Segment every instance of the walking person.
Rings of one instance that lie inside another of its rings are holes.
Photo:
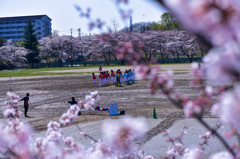
[[[20,100],[23,101],[24,101],[24,113],[25,117],[29,117],[27,114],[29,106],[28,100],[29,102],[29,95],[31,94],[27,93],[25,97]]]

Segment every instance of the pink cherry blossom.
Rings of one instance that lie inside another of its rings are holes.
[[[212,43],[220,45],[232,39],[239,41],[239,29],[236,28],[239,27],[240,23],[238,23],[240,18],[239,6],[240,4],[235,0],[223,0],[219,1],[211,0],[197,0],[193,1],[185,0],[165,0],[166,3],[185,27],[190,30],[196,33],[200,32],[207,37],[211,39]]]
[[[220,99],[219,103],[218,103],[212,108],[214,111],[214,112],[219,114],[221,122],[228,125],[237,130],[240,131],[240,119],[239,115],[240,111],[240,104],[239,106],[240,98],[240,87],[238,86],[236,86],[233,92],[227,92],[223,93]]]
[[[186,149],[185,151],[182,159],[201,159],[201,157],[202,151],[196,148],[194,149]]]
[[[133,148],[134,148],[131,141],[142,136],[144,132],[146,127],[144,123],[143,119],[139,118],[138,119],[134,118],[127,117],[123,118],[119,119],[121,120],[112,120],[104,122],[103,127],[103,132],[105,141],[116,151],[127,154],[132,152]]]
[[[210,157],[210,159],[234,159],[234,157],[230,154],[227,152],[219,152],[215,154]]]
[[[217,84],[222,84],[226,85],[239,80],[240,71],[240,65],[238,64],[240,60],[240,57],[239,48],[236,43],[228,43],[228,44],[219,48],[212,49],[209,53],[209,54],[204,57],[204,71],[208,79]]]

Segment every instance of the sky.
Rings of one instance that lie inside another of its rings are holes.
[[[98,33],[101,31],[95,29],[91,31],[88,30],[87,20],[79,16],[79,12],[76,10],[74,6],[77,5],[84,10],[91,7],[91,14],[93,19],[100,18],[106,23],[106,26],[112,26],[111,20],[114,19],[118,21],[119,25],[119,30],[125,26],[129,26],[129,21],[122,21],[116,7],[113,2],[115,0],[0,0],[0,17],[24,16],[29,15],[48,15],[52,20],[52,30],[58,30],[60,35],[70,35],[71,33],[70,29],[73,29],[73,36],[78,36],[77,28],[81,28],[81,33],[82,35]],[[162,13],[167,12],[152,0],[131,0],[127,8],[131,8],[133,12],[132,14],[133,22],[134,23],[140,22],[159,21]]]

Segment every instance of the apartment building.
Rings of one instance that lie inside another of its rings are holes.
[[[0,37],[1,37],[5,40],[9,40],[11,39],[13,41],[24,40],[24,30],[27,25],[29,18],[34,26],[35,32],[37,38],[40,39],[43,37],[50,35],[52,30],[51,25],[51,18],[50,18],[46,15],[34,15],[32,16],[28,16],[8,17],[0,17]]]

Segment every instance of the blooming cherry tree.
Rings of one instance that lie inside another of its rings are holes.
[[[0,58],[1,60],[5,60],[9,62],[15,66],[17,67],[21,67],[25,65],[23,64],[26,64],[26,59],[25,57],[28,52],[24,47],[20,47],[16,46],[10,41],[8,41],[6,45],[1,47],[0,48]]]

